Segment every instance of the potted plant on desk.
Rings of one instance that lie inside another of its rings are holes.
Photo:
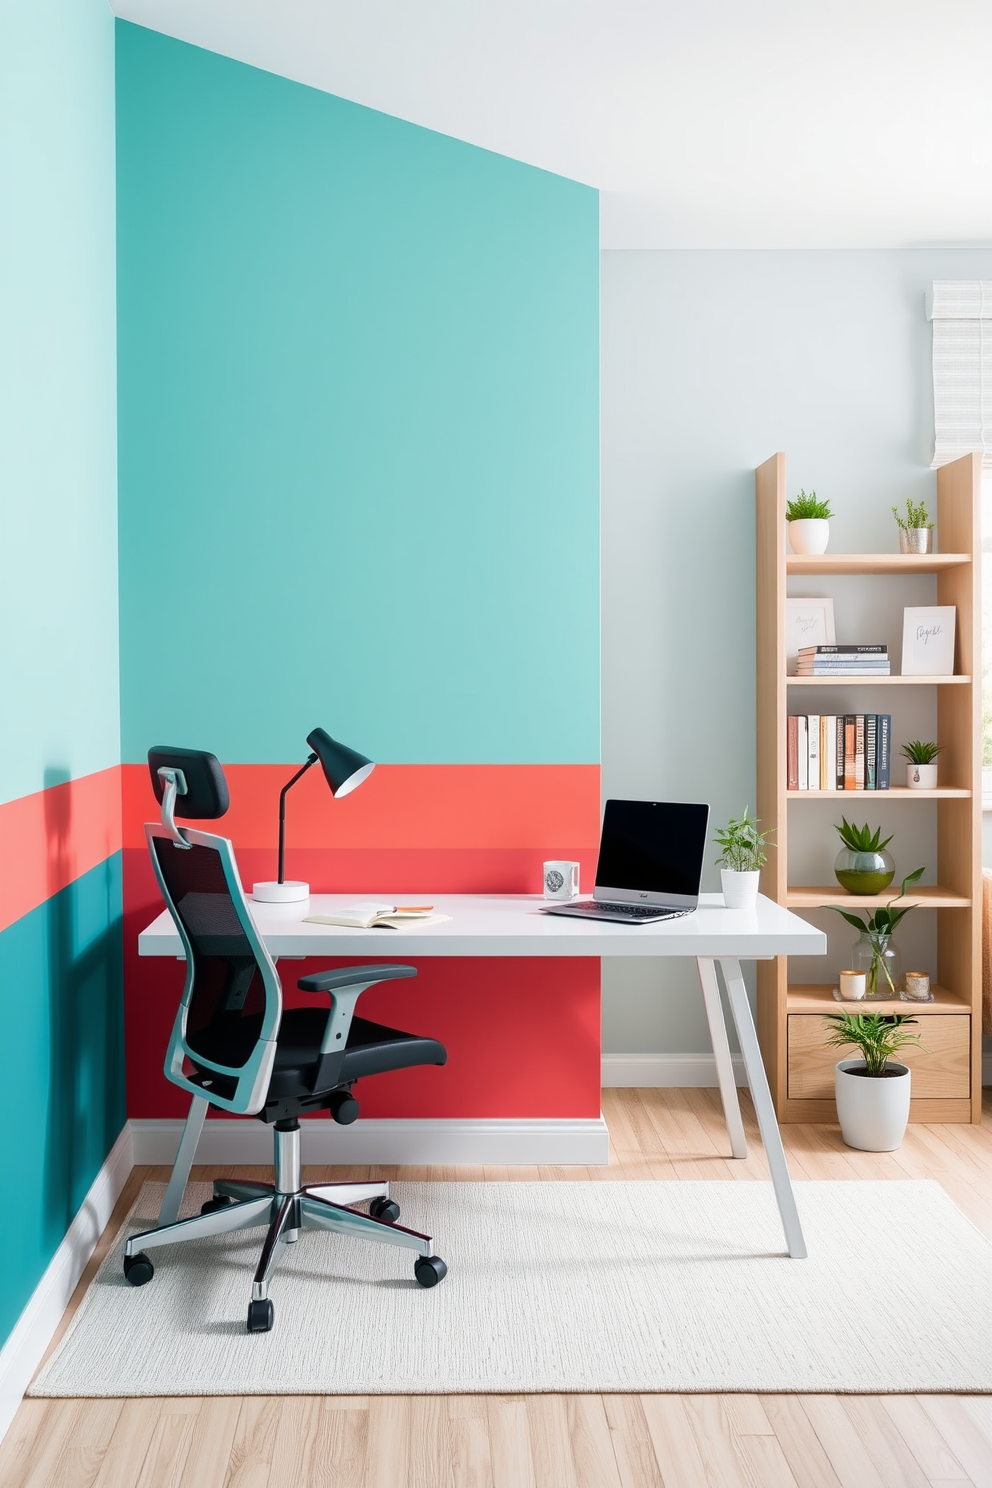
[[[853,1045],[861,1051],[861,1058],[841,1060],[835,1067],[835,1097],[842,1136],[847,1145],[858,1150],[877,1152],[894,1151],[901,1145],[909,1117],[911,1090],[911,1072],[908,1066],[890,1061],[892,1055],[907,1044],[922,1047],[918,1035],[907,1030],[905,1025],[916,1023],[915,1019],[906,1015],[843,1013],[824,1016],[830,1027],[827,1045],[838,1047]]]
[[[741,818],[729,820],[726,827],[715,831],[715,841],[722,849],[717,861],[721,866],[721,881],[725,904],[728,909],[754,908],[759,888],[760,869],[767,860],[764,847],[772,834],[758,832],[759,819],[750,819],[747,805]]]

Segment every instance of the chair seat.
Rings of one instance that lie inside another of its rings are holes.
[[[407,1033],[357,1016],[352,1019],[346,1048],[335,1088],[366,1076],[422,1065],[445,1065],[447,1056],[444,1046],[436,1040]],[[283,1011],[279,1032],[276,1056],[268,1093],[268,1100],[318,1095],[322,1092],[313,1090],[315,1060],[328,1016],[323,1009],[298,1008]],[[231,1065],[238,1062],[232,1035],[236,1030],[238,1044],[242,1045],[246,1056],[256,1041],[261,1017],[237,1017],[231,1029],[213,1027],[202,1032],[196,1041],[198,1052],[211,1059]]]

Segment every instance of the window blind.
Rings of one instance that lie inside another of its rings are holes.
[[[933,469],[965,454],[981,450],[985,469],[992,469],[992,280],[935,281],[927,295],[927,317],[933,322],[933,371],[935,434]]]

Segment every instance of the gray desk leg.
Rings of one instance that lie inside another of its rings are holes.
[[[697,966],[710,1033],[722,1103],[733,1157],[737,1159],[747,1158],[747,1146],[735,1080],[725,1018],[721,1001],[715,964],[712,958],[697,958]]]
[[[173,1168],[158,1217],[158,1228],[176,1222],[198,1142],[210,1103],[204,1098],[193,1096],[191,1105]]]
[[[739,963],[736,959],[722,958],[720,962],[749,1082],[760,1132],[782,1221],[790,1257],[797,1259],[806,1258],[807,1251],[780,1133],[748,999]]]

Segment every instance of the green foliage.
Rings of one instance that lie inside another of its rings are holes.
[[[880,837],[881,829],[877,828],[872,832],[867,823],[862,828],[849,823],[842,816],[842,825],[835,824],[835,828],[838,832],[844,845],[856,852],[863,853],[880,852],[892,840],[891,835],[882,841]]]
[[[814,490],[808,494],[802,489],[799,496],[787,502],[786,515],[786,521],[816,519],[830,519],[832,513],[828,502],[817,498]]]
[[[729,819],[726,827],[716,831],[714,840],[723,850],[716,861],[732,871],[747,872],[757,871],[768,860],[763,850],[772,833],[758,833],[759,818],[751,819],[747,805],[740,819]]]
[[[824,1015],[824,1019],[831,1027],[826,1041],[829,1046],[840,1047],[852,1045],[861,1050],[868,1076],[880,1077],[884,1074],[888,1058],[904,1046],[911,1045],[923,1048],[918,1034],[905,1031],[905,1025],[917,1023],[915,1018],[905,1015],[858,1014],[845,1012],[838,1014]]]
[[[915,504],[908,496],[906,502],[906,515],[905,519],[901,516],[897,507],[893,506],[892,511],[899,527],[904,530],[927,528],[932,528],[934,524],[929,518],[924,501]]]
[[[866,912],[856,914],[838,906],[829,906],[860,932],[877,937],[891,935],[901,920],[914,906],[907,906],[898,911],[893,907],[906,893],[907,888],[918,881],[925,871],[925,867],[920,867],[904,878],[899,893],[885,906],[876,909],[869,916]]]
[[[918,740],[914,740],[902,746],[902,752],[909,762],[919,765],[931,764],[941,750],[943,746],[931,741],[925,742]]]

